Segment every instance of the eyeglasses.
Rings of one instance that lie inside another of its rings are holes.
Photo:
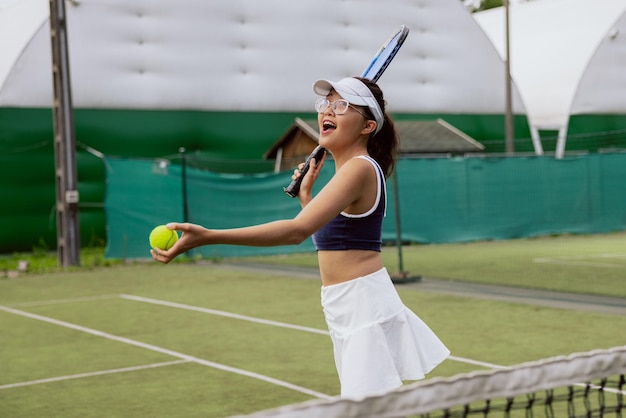
[[[367,120],[372,119],[363,112],[363,111],[351,104],[345,99],[338,99],[331,103],[328,99],[320,98],[315,101],[315,110],[319,113],[324,113],[330,106],[336,115],[340,115],[345,114],[348,108],[352,108],[360,114]]]

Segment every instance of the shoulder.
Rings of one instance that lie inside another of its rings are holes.
[[[336,173],[341,176],[349,175],[351,173],[358,173],[361,175],[366,172],[372,170],[372,165],[365,159],[356,157],[347,161],[343,164],[338,169]]]
[[[370,165],[378,171],[382,171],[380,164],[372,157],[368,155],[364,155],[362,156],[358,156],[353,159],[357,159],[368,162]]]
[[[378,182],[378,170],[374,161],[368,158],[354,157],[347,161],[337,172],[333,179],[336,183],[341,184],[344,190],[348,189],[354,198],[358,198],[368,193],[369,187],[373,185],[375,187]]]
[[[377,169],[377,164],[374,160],[369,157],[365,156],[357,156],[349,160],[339,169],[337,173],[341,176],[356,177],[362,179],[364,175],[367,177],[376,175]]]
[[[365,167],[375,167],[378,165],[377,163],[373,158],[368,155],[361,155],[353,157],[351,159],[347,161],[345,165],[349,165]]]

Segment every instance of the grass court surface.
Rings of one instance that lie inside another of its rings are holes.
[[[0,279],[0,416],[23,417],[137,417],[220,417],[247,413],[312,399],[336,396],[340,390],[319,298],[320,280],[226,268],[218,263],[206,265],[148,263],[6,279]],[[427,378],[510,365],[555,356],[626,344],[626,316],[587,312],[423,292],[398,285],[401,298],[441,337],[453,354]],[[566,237],[453,245],[405,247],[404,269],[433,277],[515,285],[526,276],[528,286],[625,297],[626,263],[626,233],[586,237]],[[266,258],[262,261],[307,266],[312,255]],[[389,271],[396,270],[396,249],[386,248],[384,254]]]

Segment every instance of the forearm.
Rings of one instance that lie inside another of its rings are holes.
[[[301,192],[298,196],[299,201],[302,208],[304,208],[312,199],[312,197],[310,193],[305,193]]]
[[[293,220],[279,220],[268,223],[252,226],[232,229],[218,230],[207,230],[203,244],[208,245],[220,244],[252,246],[264,246],[294,245],[300,243],[310,236],[311,232],[299,226],[297,222]]]

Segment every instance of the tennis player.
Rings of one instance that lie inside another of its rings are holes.
[[[319,161],[312,160],[309,170],[303,178],[298,196],[302,209],[296,217],[243,228],[216,230],[188,223],[169,223],[168,228],[183,232],[180,240],[168,251],[150,250],[154,259],[166,264],[178,255],[198,246],[217,244],[264,246],[298,244],[312,235],[317,251],[321,280],[321,302],[334,347],[334,357],[341,385],[341,397],[357,399],[394,390],[402,385],[403,380],[420,380],[451,353],[423,321],[403,304],[381,259],[382,224],[386,209],[386,191],[385,180],[393,171],[397,137],[392,120],[385,112],[385,101],[378,85],[364,78],[350,77],[339,81],[317,80],[312,88],[320,97],[315,103],[320,133],[319,143],[332,154],[335,165],[335,174],[316,196],[312,196],[312,188],[324,163],[325,156]],[[300,171],[295,169],[292,179],[300,178]]]

